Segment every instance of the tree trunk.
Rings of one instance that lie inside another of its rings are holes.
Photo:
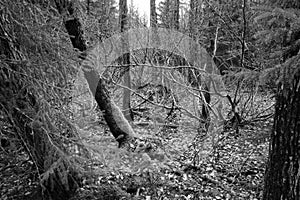
[[[135,134],[132,128],[120,110],[116,105],[111,98],[103,80],[98,74],[98,72],[91,68],[87,66],[83,66],[84,75],[88,83],[90,89],[94,95],[97,103],[101,111],[103,112],[104,118],[109,128],[113,135],[119,143],[119,147],[123,146],[134,137]],[[86,55],[85,52],[87,48],[83,35],[81,24],[79,18],[73,16],[74,14],[74,6],[72,1],[66,0],[56,0],[55,2],[58,10],[60,14],[66,13],[74,18],[69,19],[65,22],[65,26],[67,31],[70,36],[70,39],[74,48],[82,52],[81,59],[85,59]]]
[[[172,28],[176,29],[174,30],[179,30],[179,19],[180,15],[179,12],[180,0],[172,0],[174,1],[173,4],[174,4],[173,7],[173,14],[172,16],[173,18],[172,23],[173,21],[173,26]]]
[[[290,65],[285,67],[282,80],[278,87],[276,99],[275,113],[273,130],[271,136],[268,164],[266,170],[263,200],[300,200],[300,170],[299,166],[300,162],[300,71],[299,62],[300,58],[298,55],[296,62],[291,62],[297,66],[295,67]]]
[[[130,54],[128,50],[128,38],[125,38],[125,36],[121,39],[122,43],[122,47],[124,51],[122,52],[128,52],[123,55],[120,63],[124,68],[124,72],[123,79],[124,83],[123,96],[123,113],[125,117],[128,121],[132,121],[130,101],[131,101],[131,90],[130,92],[131,87],[130,64]],[[119,20],[121,34],[122,33],[129,29],[128,28],[128,15],[127,0],[119,0]]]
[[[43,128],[43,123],[47,123],[44,121],[34,121],[33,119],[37,116],[46,111],[40,109],[36,95],[27,88],[30,84],[18,79],[18,72],[25,73],[21,70],[22,65],[13,63],[17,63],[24,58],[19,58],[20,50],[16,50],[16,46],[20,44],[15,44],[8,34],[5,34],[5,30],[7,21],[3,22],[4,17],[0,11],[0,52],[1,62],[6,63],[8,67],[15,73],[13,73],[5,69],[0,71],[0,103],[2,108],[9,116],[9,121],[15,133],[19,138],[28,154],[41,176],[41,186],[35,195],[39,199],[63,200],[68,199],[72,196],[78,187],[78,175],[75,169],[70,164],[66,157],[62,152],[57,150],[60,144],[53,145],[53,140],[49,139],[49,132]],[[18,24],[14,27],[17,29]],[[16,23],[11,21],[11,24]]]
[[[165,19],[164,24],[165,28],[172,28],[172,18],[171,18],[172,16],[170,7],[171,1],[169,0],[165,0],[165,4],[164,13],[161,14],[162,15],[164,14],[165,15],[164,17]]]
[[[157,28],[157,20],[156,5],[156,1],[154,0],[150,0],[150,27],[153,28]]]
[[[192,85],[195,87],[200,90],[204,90],[204,92],[200,92],[199,96],[201,97],[200,101],[204,103],[202,104],[201,113],[202,117],[206,122],[206,127],[208,127],[209,123],[209,110],[207,105],[210,103],[211,97],[209,93],[209,85],[202,80],[203,79],[200,72],[194,70],[188,69],[187,74]],[[198,35],[197,28],[197,24],[198,26],[200,20],[199,13],[200,7],[202,3],[198,0],[190,0],[189,27],[189,32],[190,36],[193,40],[190,42],[198,41],[199,33]],[[192,65],[193,65],[195,60],[196,60],[196,50],[191,48],[190,51]],[[196,46],[192,44],[189,46],[193,47]]]
[[[150,0],[150,18],[151,36],[151,42],[153,45],[154,46],[159,46],[160,44],[160,40],[158,32],[157,11],[156,13],[156,1],[154,0]],[[156,82],[158,78],[161,73],[161,69],[155,68],[154,67],[151,71],[151,80],[154,82]],[[160,51],[158,50],[154,48],[155,49],[147,49],[147,53],[148,51],[151,59],[152,55],[154,57]],[[155,65],[159,65],[159,63],[156,59],[152,59],[151,62],[151,63]]]

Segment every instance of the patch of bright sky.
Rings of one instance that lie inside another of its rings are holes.
[[[145,18],[146,18],[148,22],[148,26],[149,26],[150,20],[150,0],[126,0],[128,1],[128,5],[129,7],[133,4],[134,7],[137,8],[138,12],[139,12],[140,16],[145,16]],[[156,0],[156,9],[158,5],[158,4],[163,0]],[[189,1],[187,0],[182,0],[179,2],[184,3],[182,2],[186,3]]]
[[[140,16],[145,16],[146,20],[147,18],[148,25],[149,27],[150,19],[150,0],[128,0],[129,7],[133,5],[133,7],[137,9],[139,13]],[[156,0],[156,5],[158,5],[158,3],[162,0]]]
[[[150,0],[129,0],[128,2],[130,7],[131,5],[132,7],[132,3],[134,7],[138,9],[140,15],[146,15],[147,17],[147,19],[150,15]]]

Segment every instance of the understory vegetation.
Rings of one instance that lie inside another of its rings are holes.
[[[137,8],[132,5],[128,7],[126,0],[103,0],[86,1],[55,0],[51,1],[37,0],[0,0],[0,195],[0,200],[68,200],[110,200],[127,199],[166,200],[170,199],[199,200],[204,199],[245,200],[272,199],[269,181],[273,160],[268,156],[277,151],[273,145],[282,122],[286,128],[289,121],[293,122],[291,131],[277,141],[291,141],[292,147],[286,152],[293,153],[295,163],[299,160],[299,141],[292,141],[300,134],[298,108],[299,92],[300,6],[298,1],[249,0],[237,1],[206,0],[174,1],[167,0],[150,2],[150,21],[140,14]],[[295,173],[295,194],[290,194],[296,200],[300,192],[298,186],[299,174]],[[299,166],[295,164],[284,168],[289,170],[286,174],[299,170]],[[283,109],[289,109],[286,115],[281,115]],[[138,44],[146,39],[150,44]],[[151,34],[147,35],[143,31],[149,29]],[[282,102],[285,97],[291,102]]]

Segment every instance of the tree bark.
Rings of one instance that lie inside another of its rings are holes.
[[[130,55],[128,47],[128,38],[125,38],[125,36],[121,37],[123,52],[128,52],[123,55],[120,63],[124,68],[124,73],[123,77],[124,85],[125,86],[123,90],[123,113],[125,117],[128,121],[132,121],[130,101],[131,101],[131,90],[130,92],[131,87],[130,64]],[[120,32],[122,33],[128,30],[128,15],[127,0],[119,0],[119,18]]]
[[[179,19],[180,15],[179,12],[180,0],[172,0],[174,1],[173,4],[174,4],[173,7],[173,13],[172,17],[173,17],[172,23],[173,21],[173,26],[172,28],[176,29],[174,30],[179,30],[180,25],[179,24]]]
[[[300,68],[299,63],[300,57],[298,56],[297,60],[291,64],[295,63],[295,67],[291,65],[285,67],[282,80],[278,87],[276,98],[275,114],[273,130],[272,130],[269,154],[269,161],[266,170],[263,200],[300,200],[300,167],[299,169],[300,162]]]
[[[154,0],[150,0],[150,27],[153,28],[157,28],[157,20],[156,5],[156,1]]]
[[[160,12],[161,12],[159,16],[160,16],[162,23],[163,24],[165,28],[171,28],[172,26],[172,21],[171,16],[172,18],[171,8],[170,10],[171,5],[169,4],[171,4],[170,0],[167,0],[160,2],[160,10],[161,8]]]
[[[97,103],[104,116],[104,118],[112,134],[116,139],[119,144],[119,148],[123,146],[135,136],[135,134],[132,128],[120,110],[111,98],[109,93],[103,80],[98,74],[98,72],[90,67],[84,65],[83,69],[84,75],[88,83],[90,89],[94,95]],[[83,60],[86,56],[86,52],[87,48],[85,40],[83,36],[83,32],[79,18],[75,17],[74,8],[72,1],[66,0],[55,0],[56,6],[60,14],[66,13],[72,18],[65,20],[65,26],[67,31],[70,36],[70,39],[74,48],[79,50],[82,53],[80,57]]]

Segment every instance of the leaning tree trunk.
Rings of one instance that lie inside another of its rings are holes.
[[[105,81],[99,76],[97,71],[87,66],[82,66],[82,70],[87,81],[90,89],[94,95],[97,103],[111,132],[116,139],[119,144],[119,147],[121,147],[128,143],[134,136],[135,134],[132,128],[126,119],[123,114],[111,98],[105,84]],[[83,61],[85,59],[86,55],[87,48],[85,40],[83,36],[83,32],[81,24],[79,19],[75,16],[75,9],[72,1],[66,0],[55,0],[56,6],[60,14],[66,14],[71,17],[65,21],[65,26],[67,31],[70,36],[71,42],[74,48],[79,50],[82,53],[80,57]]]
[[[263,200],[300,200],[300,65],[299,67],[300,56],[297,57],[295,62],[285,67],[285,71],[282,79],[279,85],[276,100],[274,124],[273,130],[271,136],[269,155],[269,159],[265,176],[265,182]]]

